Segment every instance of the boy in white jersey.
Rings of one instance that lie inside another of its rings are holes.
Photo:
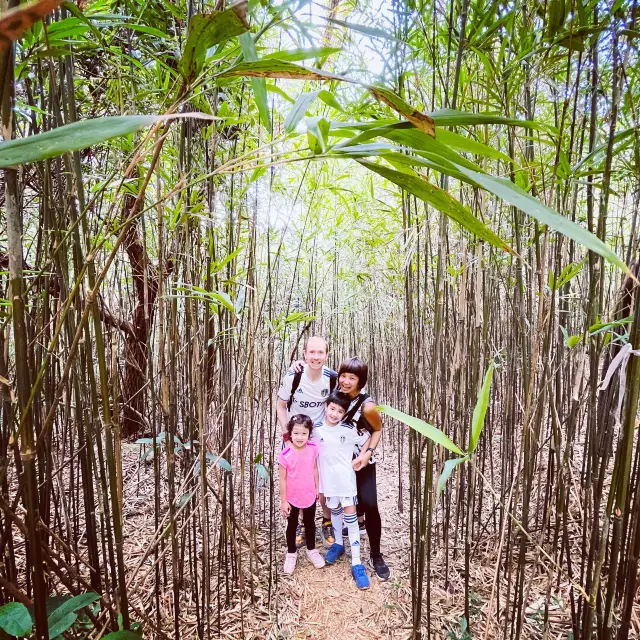
[[[324,495],[327,507],[331,508],[331,521],[335,532],[341,533],[343,525],[343,514],[349,537],[352,565],[351,570],[358,589],[368,589],[369,581],[365,568],[360,559],[360,531],[357,518],[357,491],[355,471],[367,463],[360,457],[353,459],[354,445],[367,445],[370,438],[368,433],[360,435],[354,426],[340,423],[350,404],[349,398],[340,392],[335,392],[326,400],[325,420],[313,429],[313,440],[319,450],[318,463],[320,490]],[[324,560],[328,564],[334,564],[345,551],[344,546],[335,542],[328,550]]]

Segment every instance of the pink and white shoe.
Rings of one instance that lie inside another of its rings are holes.
[[[287,553],[285,559],[283,570],[283,573],[290,575],[294,572],[296,566],[297,560],[297,553]]]
[[[306,551],[306,555],[308,559],[313,565],[317,569],[323,568],[325,565],[325,561],[319,553],[317,549],[309,550],[308,548]]]

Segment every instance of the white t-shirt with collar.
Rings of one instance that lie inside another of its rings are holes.
[[[303,370],[299,385],[294,395],[292,403],[288,413],[288,417],[301,414],[309,416],[314,424],[324,420],[326,400],[330,392],[330,379],[332,370],[324,365],[322,374],[317,381],[312,381],[307,377],[306,368]],[[278,396],[281,400],[289,402],[295,373],[291,368],[286,374],[279,389]]]

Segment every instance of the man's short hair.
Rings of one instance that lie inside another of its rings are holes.
[[[334,404],[342,408],[345,412],[348,411],[351,401],[349,397],[345,394],[339,391],[335,391],[331,394],[330,394],[326,401],[326,404]]]
[[[341,362],[338,372],[338,377],[345,373],[349,373],[358,376],[358,388],[361,389],[366,386],[368,379],[368,366],[363,361],[356,357],[348,359]]]
[[[306,340],[304,344],[304,349],[302,350],[306,351],[307,349],[308,344],[310,340],[315,339],[322,340],[325,346],[325,350],[328,354],[328,344],[325,338],[324,337],[315,335],[316,336],[309,336]]]

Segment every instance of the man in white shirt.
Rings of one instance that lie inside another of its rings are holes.
[[[328,358],[328,350],[326,341],[321,336],[313,336],[308,338],[303,351],[304,367],[300,373],[290,369],[286,373],[279,390],[276,408],[278,422],[285,441],[288,435],[286,427],[288,421],[292,415],[304,414],[310,417],[315,424],[324,420],[327,398],[336,386],[337,378],[337,373],[325,366]],[[323,505],[322,535],[326,545],[332,545],[335,541],[331,521],[331,511]],[[296,534],[296,543],[299,547],[303,542],[301,526]]]

